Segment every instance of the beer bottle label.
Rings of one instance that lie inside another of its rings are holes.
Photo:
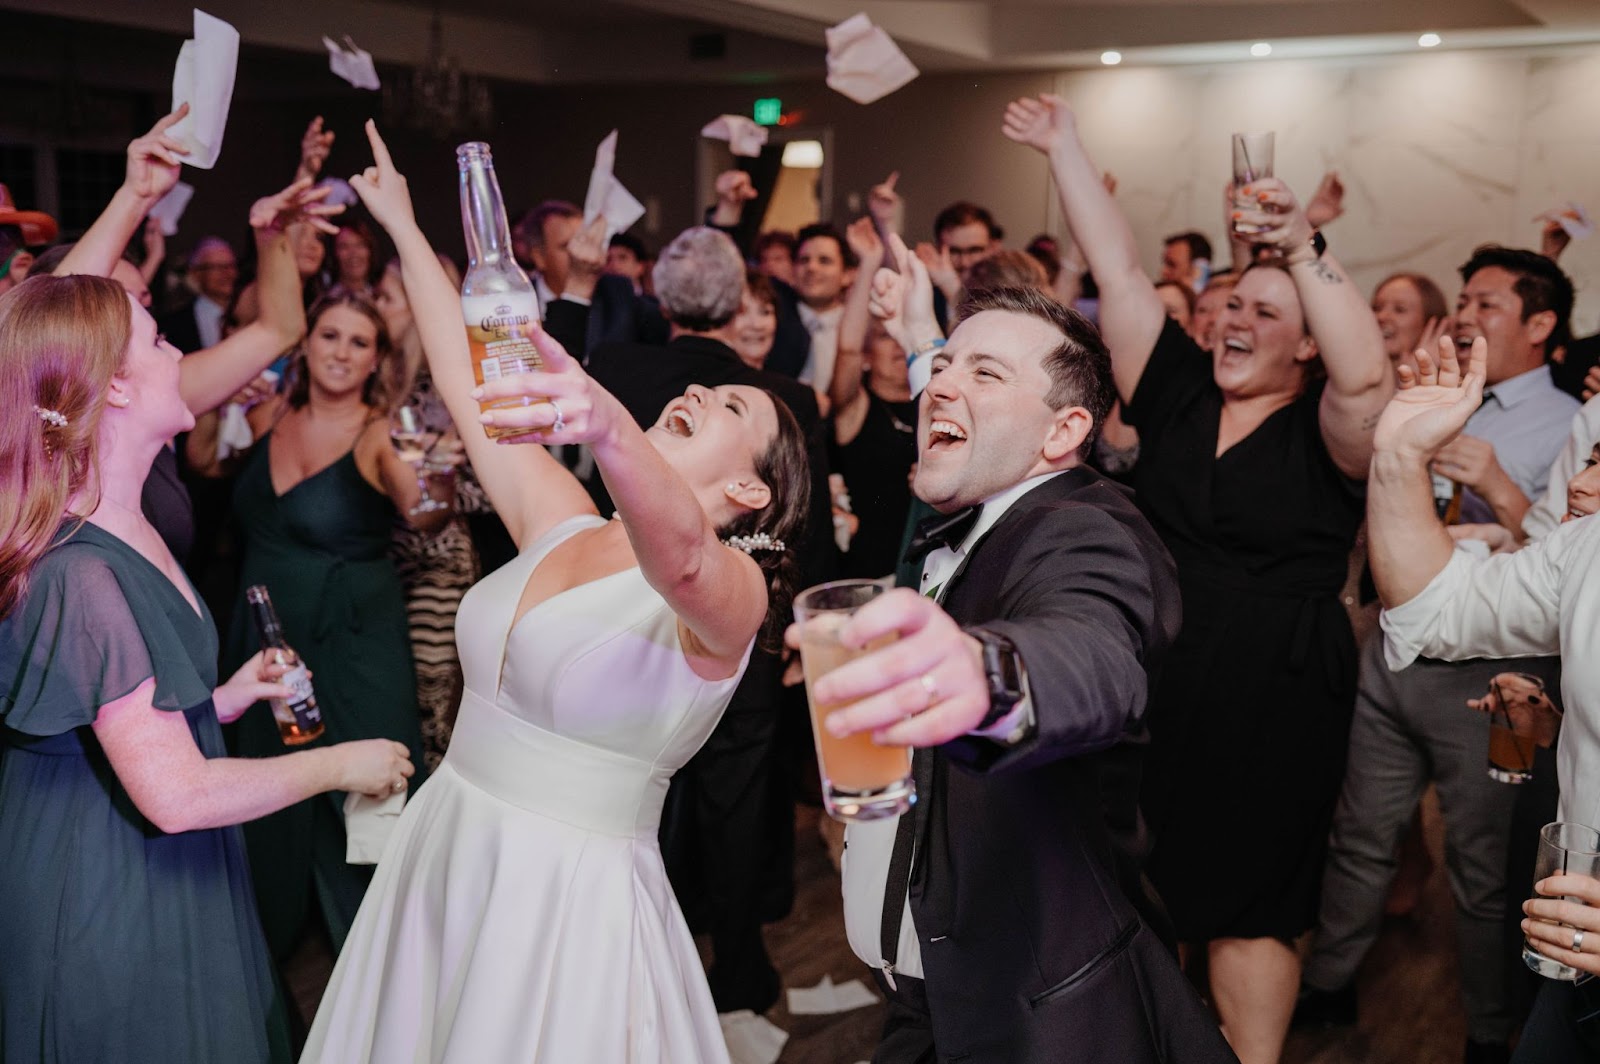
[[[493,341],[485,344],[485,355],[481,362],[483,381],[489,383],[506,377],[539,369],[542,361],[532,341],[524,337],[516,336],[509,339]]]
[[[280,677],[278,682],[289,688],[292,694],[288,700],[272,699],[271,704],[275,718],[282,724],[294,726],[305,731],[311,731],[321,724],[320,709],[316,701],[308,670],[300,663]]]

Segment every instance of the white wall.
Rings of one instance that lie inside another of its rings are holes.
[[[1156,268],[1162,236],[1188,228],[1203,230],[1216,244],[1223,235],[1222,188],[1230,174],[1229,133],[1249,129],[1275,130],[1277,172],[1305,200],[1326,168],[1338,168],[1347,189],[1346,215],[1327,228],[1328,243],[1365,291],[1395,269],[1417,269],[1433,277],[1452,300],[1460,285],[1456,269],[1477,243],[1492,241],[1537,248],[1539,226],[1533,215],[1571,199],[1600,214],[1600,48],[1530,55],[1489,52],[1427,53],[1362,61],[1271,61],[1199,68],[1116,69],[1061,74],[1057,90],[1075,106],[1086,145],[1097,163],[1119,179],[1118,197],[1133,222],[1148,266]],[[1575,332],[1582,336],[1600,329],[1600,236],[1571,246],[1561,261],[1578,288]],[[1059,231],[1059,213],[1053,206],[1046,224]]]

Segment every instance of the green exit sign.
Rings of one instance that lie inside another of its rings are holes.
[[[753,119],[757,124],[765,126],[774,126],[780,124],[782,116],[782,102],[780,98],[760,98],[755,101],[753,109]]]

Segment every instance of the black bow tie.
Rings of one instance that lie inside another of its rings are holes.
[[[919,522],[907,549],[907,559],[913,559],[920,557],[941,546],[954,550],[964,541],[977,521],[982,507],[975,504],[947,514],[934,514]]]

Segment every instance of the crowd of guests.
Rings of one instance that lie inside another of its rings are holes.
[[[126,183],[77,243],[44,247],[52,228],[0,203],[0,393],[6,397],[0,599],[0,888],[5,942],[48,907],[62,945],[0,975],[0,1055],[19,1060],[175,1059],[287,1059],[312,1026],[283,994],[279,967],[313,934],[393,958],[378,928],[358,925],[375,866],[349,860],[345,793],[427,795],[472,684],[457,655],[457,614],[469,590],[566,520],[621,516],[648,576],[655,557],[630,513],[771,536],[788,547],[759,561],[763,604],[832,577],[925,579],[912,528],[944,507],[917,478],[928,449],[970,447],[974,463],[1005,463],[976,423],[928,419],[929,404],[958,409],[959,328],[991,314],[1032,313],[1089,351],[1104,340],[1104,403],[1050,472],[1085,464],[1126,487],[1170,560],[1182,627],[1146,636],[1164,657],[1118,742],[1143,750],[1112,846],[1129,910],[1206,991],[1228,1049],[1246,1064],[1276,1062],[1291,1024],[1355,1021],[1355,975],[1395,900],[1416,891],[1420,796],[1439,788],[1471,1062],[1505,1060],[1535,1005],[1519,950],[1525,933],[1583,971],[1600,972],[1584,916],[1527,898],[1538,826],[1558,818],[1600,824],[1588,787],[1592,666],[1560,652],[1586,638],[1600,431],[1600,344],[1570,335],[1573,292],[1554,227],[1535,250],[1484,244],[1463,261],[1455,305],[1435,278],[1400,272],[1362,294],[1336,258],[1343,188],[1331,173],[1305,202],[1272,178],[1225,192],[1226,265],[1202,232],[1173,234],[1152,279],[1114,189],[1080,142],[1069,106],[1044,96],[1011,104],[1002,133],[1048,158],[1068,232],[1007,248],[997,209],[960,201],[939,212],[928,241],[906,246],[894,174],[870,191],[865,217],[780,233],[744,217],[758,192],[742,169],[721,174],[704,218],[658,250],[555,198],[512,216],[509,249],[534,284],[547,338],[639,429],[693,438],[703,403],[770,404],[773,440],[694,491],[702,506],[655,500],[621,470],[616,432],[563,435],[564,415],[532,427],[550,458],[510,466],[461,415],[468,385],[441,368],[439,308],[461,287],[459,265],[433,253],[395,199],[385,151],[357,189],[322,174],[337,132],[311,121],[283,189],[251,207],[249,246],[198,234],[179,262],[146,216],[182,164],[167,118],[130,145]],[[818,798],[805,695],[769,616],[758,639],[695,599],[667,597],[684,629],[713,643],[727,707],[672,775],[658,834],[670,883],[691,929],[710,934],[709,993],[717,1011],[771,1009],[782,988],[760,930],[792,904],[794,803]],[[244,602],[250,586],[269,587],[288,640],[312,668],[325,735],[289,754],[262,699],[286,697]],[[1512,787],[1485,773],[1490,689],[1526,691],[1513,715],[1542,745],[1532,784]],[[1593,1050],[1582,986],[1545,992],[1522,1043],[1563,1061]],[[139,1017],[165,1007],[174,982],[245,989],[159,1033]],[[568,561],[602,571],[620,533],[602,531]],[[332,1061],[347,1030],[319,1015],[311,1045]],[[84,1027],[50,1018],[60,986],[83,1000]],[[153,867],[180,861],[206,872],[179,891]],[[385,907],[420,905],[378,868]],[[1600,901],[1600,887],[1563,881],[1544,893]],[[894,950],[867,953],[851,943],[893,988]],[[98,624],[73,614],[108,599],[127,604]],[[330,1001],[365,1001],[343,968]],[[561,503],[533,519],[539,489]],[[88,521],[61,541],[63,512]]]

